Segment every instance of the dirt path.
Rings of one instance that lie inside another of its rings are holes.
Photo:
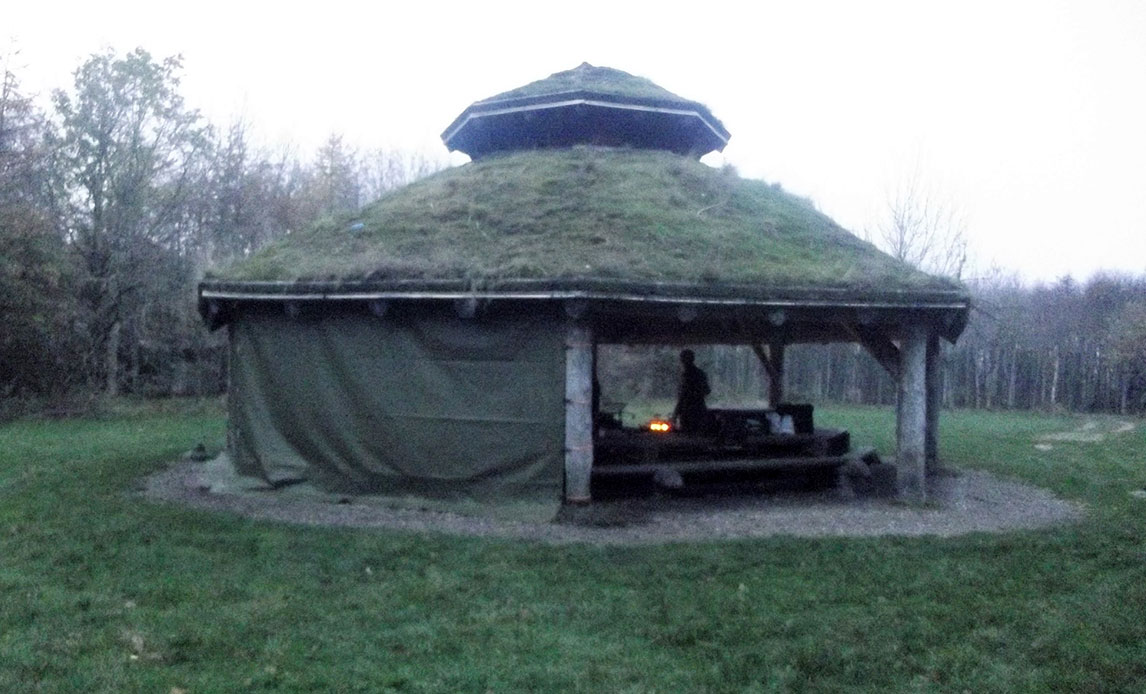
[[[951,536],[974,532],[1036,528],[1075,520],[1083,515],[1080,506],[1058,499],[1045,490],[976,471],[949,472],[935,476],[929,483],[929,502],[924,507],[877,499],[843,500],[833,491],[761,494],[717,494],[689,498],[657,497],[593,503],[590,512],[571,523],[510,521],[445,512],[392,507],[369,502],[334,503],[328,500],[274,494],[219,494],[204,492],[198,478],[202,463],[180,462],[146,480],[144,493],[149,499],[268,520],[300,524],[444,533],[471,536],[510,537],[549,543],[641,544],[784,535],[809,537],[903,535]]]
[[[1036,449],[1047,450],[1051,448],[1044,442],[1072,442],[1095,443],[1104,441],[1109,435],[1119,435],[1135,431],[1136,425],[1129,421],[1112,422],[1110,427],[1105,431],[1101,429],[1098,420],[1087,420],[1075,430],[1057,432],[1041,435],[1037,439]]]

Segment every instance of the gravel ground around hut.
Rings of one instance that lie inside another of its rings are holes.
[[[777,536],[953,536],[967,533],[1037,528],[1079,519],[1084,508],[1057,498],[1046,490],[973,470],[947,470],[929,480],[928,503],[919,505],[883,499],[843,499],[833,490],[753,494],[729,491],[686,497],[657,496],[613,501],[598,501],[586,507],[562,509],[555,522],[523,522],[416,508],[398,508],[375,502],[281,495],[273,492],[232,494],[207,492],[201,482],[202,463],[182,461],[145,479],[143,494],[151,500],[176,503],[200,509],[233,513],[256,519],[311,525],[445,533],[458,535],[515,538],[552,543],[643,544]]]

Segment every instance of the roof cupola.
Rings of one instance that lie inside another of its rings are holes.
[[[722,151],[731,135],[703,104],[681,98],[646,79],[619,70],[582,63],[577,67],[472,104],[459,115],[441,136],[449,151],[461,151],[475,159],[501,152],[589,145],[665,150],[698,158],[712,151]]]

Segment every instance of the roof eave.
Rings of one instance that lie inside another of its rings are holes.
[[[829,287],[787,287],[750,284],[702,284],[683,282],[622,280],[580,277],[540,280],[504,280],[482,287],[467,280],[315,281],[262,281],[204,280],[199,287],[199,299],[266,301],[408,299],[454,299],[463,298],[539,300],[572,298],[686,303],[873,307],[894,308],[970,308],[970,297],[963,289],[876,289]]]
[[[603,282],[584,279],[562,283],[530,281],[501,282],[497,287],[478,288],[465,281],[416,281],[380,283],[312,282],[252,282],[204,281],[199,287],[199,311],[211,331],[231,322],[236,308],[243,304],[280,304],[324,302],[386,304],[392,301],[415,302],[504,301],[527,302],[564,302],[568,305],[644,306],[643,311],[708,309],[784,316],[789,313],[818,316],[832,326],[842,313],[851,320],[914,321],[925,315],[943,337],[953,343],[965,328],[970,308],[970,297],[961,290],[911,290],[867,292],[829,288],[779,288],[739,287],[740,292],[724,291],[714,296],[711,287],[686,283],[633,283]]]

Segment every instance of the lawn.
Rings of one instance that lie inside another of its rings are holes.
[[[1146,503],[1129,492],[1146,487],[1146,435],[1142,427],[1097,441],[1054,441],[1035,448],[1038,435],[1082,427],[1083,417],[956,412],[943,419],[944,450],[949,464],[978,467],[1039,483],[1091,507],[1085,522],[1048,530],[942,539],[773,539],[628,548],[538,545],[515,541],[288,526],[147,503],[130,494],[139,479],[199,441],[220,447],[224,420],[214,407],[145,408],[96,419],[16,422],[0,426],[0,692],[196,692],[270,691],[423,692],[769,692],[796,691],[1140,692],[1146,690]],[[894,418],[888,409],[824,408],[820,421],[852,429],[855,442],[888,449]],[[1089,417],[1111,431],[1115,420]]]

